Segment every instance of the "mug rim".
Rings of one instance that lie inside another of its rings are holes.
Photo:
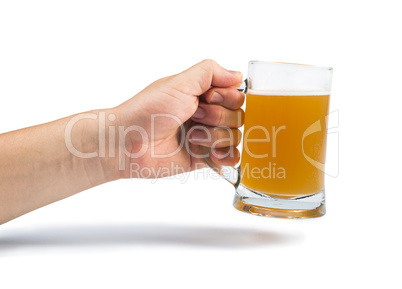
[[[311,68],[318,69],[327,70],[331,71],[334,69],[331,67],[324,66],[305,64],[297,63],[293,63],[274,61],[256,60],[251,60],[250,59],[249,64],[277,64],[281,65],[298,66]]]

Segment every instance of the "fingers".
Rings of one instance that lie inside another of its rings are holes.
[[[241,142],[241,133],[237,128],[243,125],[244,113],[240,108],[244,101],[244,93],[237,91],[236,87],[240,86],[243,80],[243,75],[239,72],[226,70],[220,66],[214,60],[204,60],[183,72],[175,76],[174,80],[176,84],[186,83],[186,88],[185,93],[190,95],[199,96],[199,102],[197,110],[192,116],[192,120],[198,123],[190,128],[187,135],[192,148],[201,146],[212,147],[211,158],[216,164],[232,166],[238,162],[240,157],[239,151],[235,147]]]
[[[203,167],[207,167],[206,166],[204,159],[208,155],[204,155],[207,151],[209,156],[211,161],[218,165],[225,166],[235,166],[240,160],[240,154],[239,150],[235,147],[231,146],[232,147],[218,148],[206,151],[201,149],[202,146],[190,144],[190,148],[193,155],[199,162],[192,162],[192,170],[200,169],[200,163]]]
[[[210,126],[227,126],[233,128],[237,128],[243,125],[244,117],[244,111],[240,108],[244,102],[245,96],[243,92],[241,92],[234,88],[210,88],[207,92],[200,96],[200,101],[197,110],[192,116],[192,120]]]
[[[199,97],[200,101],[202,102],[221,105],[229,109],[235,110],[239,108],[243,105],[245,98],[245,94],[232,87],[228,88],[221,88],[213,87]]]
[[[189,130],[188,139],[194,145],[198,145],[212,148],[210,155],[211,160],[218,165],[229,166],[233,166],[239,162],[240,154],[236,147],[241,142],[241,132],[235,128],[243,126],[244,116],[244,111],[240,108],[243,104],[245,97],[244,93],[240,92],[235,87],[224,88],[212,87],[199,97],[200,101],[197,109],[191,119],[198,123]]]
[[[213,60],[207,59],[195,65],[184,71],[176,76],[179,83],[193,83],[198,85],[191,85],[191,91],[187,92],[194,95],[200,95],[207,91],[211,86],[218,87],[235,87],[239,86],[242,82],[242,74],[237,71],[229,71],[225,69],[220,66]]]
[[[213,162],[219,165],[226,166],[233,166],[237,164],[240,160],[240,154],[239,150],[235,147],[231,147],[214,149],[211,152],[210,157]]]
[[[221,148],[226,148],[232,146],[236,146],[240,144],[241,138],[241,134],[240,130],[236,129],[216,127],[211,127],[198,124],[190,128],[188,132],[188,138],[191,143],[204,146],[214,148],[212,149]]]
[[[244,111],[241,109],[234,110],[230,110],[221,106],[202,103],[199,103],[198,107],[196,111],[192,116],[192,120],[210,126],[223,126],[233,128],[237,128],[242,126],[244,121]]]

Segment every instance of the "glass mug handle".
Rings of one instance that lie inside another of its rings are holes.
[[[231,166],[225,166],[219,165],[213,162],[210,157],[211,152],[211,148],[203,146],[200,146],[200,151],[202,156],[206,156],[202,158],[204,159],[203,160],[206,165],[213,170],[230,183],[236,188],[239,186],[240,182],[240,163],[233,167]],[[238,90],[242,92],[247,93],[248,85],[248,81],[246,78],[243,83],[238,89]]]

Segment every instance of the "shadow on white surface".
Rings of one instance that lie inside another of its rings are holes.
[[[291,233],[275,232],[249,228],[235,228],[208,226],[191,226],[156,224],[130,224],[128,225],[91,225],[69,226],[50,226],[41,228],[25,230],[23,229],[18,230],[16,229],[0,232],[0,255],[15,250],[26,250],[38,248],[55,247],[74,247],[113,246],[178,246],[220,248],[247,248],[259,246],[268,246],[278,244],[301,242],[304,236],[299,233]]]

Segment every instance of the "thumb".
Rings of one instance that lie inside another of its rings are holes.
[[[243,79],[241,72],[237,71],[231,71],[227,70],[222,67],[216,62],[214,60],[206,59],[193,66],[188,69],[177,75],[179,77],[183,84],[194,84],[189,86],[190,90],[192,90],[188,92],[194,95],[199,95],[207,91],[211,86],[218,87],[225,87],[238,86],[242,83]]]

